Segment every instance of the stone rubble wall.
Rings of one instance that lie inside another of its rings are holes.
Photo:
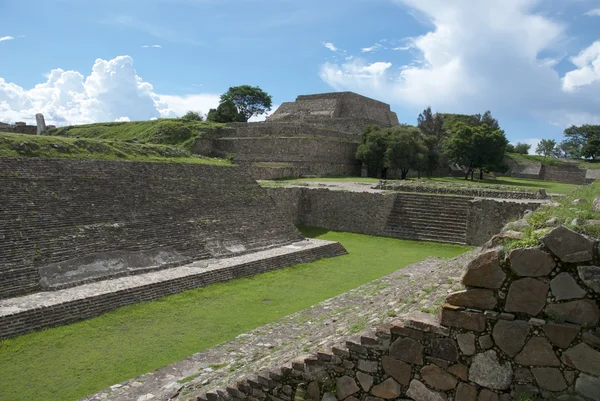
[[[485,401],[532,400],[539,396],[548,399],[579,401],[596,401],[600,399],[600,339],[598,302],[600,294],[599,242],[559,226],[545,236],[540,247],[515,249],[505,254],[502,248],[492,248],[492,241],[470,261],[462,278],[466,290],[450,293],[441,308],[439,320],[428,314],[412,315],[384,325],[330,349],[325,349],[314,355],[300,356],[290,364],[272,369],[267,368],[226,387],[194,395],[194,399],[200,401],[243,401],[247,400],[300,401],[373,401],[406,399],[418,401]]]
[[[587,183],[586,178],[586,169],[581,168],[577,167],[557,166],[541,166],[540,179],[550,181],[554,181],[566,183],[579,185],[583,185]]]
[[[36,135],[37,133],[37,126],[26,125],[4,124],[0,124],[0,132],[18,133],[23,134]]]
[[[40,290],[40,270],[50,265],[68,270],[65,265],[77,266],[78,258],[93,255],[95,265],[119,263],[112,255],[116,250],[137,253],[158,249],[168,250],[168,257],[163,261],[182,264],[201,259],[229,256],[286,244],[303,239],[301,233],[281,215],[268,195],[256,182],[237,167],[190,164],[55,160],[26,158],[0,158],[0,299]],[[165,268],[174,265],[165,262]]]
[[[546,192],[508,191],[503,191],[477,187],[471,188],[459,188],[451,185],[447,187],[440,186],[416,185],[411,182],[406,182],[395,180],[388,181],[386,180],[381,180],[376,189],[399,191],[405,191],[425,193],[445,194],[478,197],[485,197],[507,199],[543,199],[547,198]]]

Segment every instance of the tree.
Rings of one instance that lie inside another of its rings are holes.
[[[525,155],[528,154],[531,147],[531,145],[530,144],[522,143],[518,142],[515,146],[514,148],[514,152],[516,153]]]
[[[380,175],[385,179],[385,153],[387,149],[388,136],[388,132],[375,125],[367,125],[361,137],[361,142],[358,147],[356,155],[356,158],[367,166],[369,175],[376,177]]]
[[[441,113],[432,114],[431,107],[427,107],[417,118],[417,125],[423,135],[423,140],[427,148],[427,157],[425,169],[428,177],[432,176],[434,170],[439,167],[441,159],[441,151],[440,147],[445,135],[444,124],[444,119]]]
[[[514,145],[510,143],[509,143],[506,148],[506,152],[509,153],[516,153],[515,146],[516,145]]]
[[[199,122],[203,121],[203,118],[201,114],[197,112],[189,110],[186,114],[181,117],[182,120],[187,121],[199,121]]]
[[[471,126],[461,122],[456,122],[453,127],[452,134],[445,143],[444,149],[445,153],[449,160],[467,168],[466,179],[471,175],[472,180],[474,169],[480,169],[480,174],[483,175],[483,171],[491,171],[502,168],[505,153],[508,142],[503,132],[498,129],[494,130],[486,124],[478,126]]]
[[[551,156],[551,157],[556,155],[557,154],[557,150],[556,148],[557,144],[555,140],[549,139],[542,139],[538,144],[536,148],[536,153],[545,157]]]
[[[423,140],[421,132],[418,128],[407,126],[393,127],[389,131],[388,146],[385,155],[385,164],[387,168],[401,170],[401,179],[405,180],[410,169],[421,170],[427,166],[427,157],[428,149]]]
[[[564,140],[557,145],[557,149],[560,157],[567,158],[579,158],[581,155],[581,145],[571,139],[566,139],[568,140]]]
[[[245,117],[239,113],[233,102],[229,101],[225,101],[220,103],[217,109],[210,109],[207,116],[207,121],[222,123],[237,122],[245,122]]]
[[[572,126],[564,130],[564,134],[568,139],[565,141],[572,154],[576,155],[575,157],[581,156],[585,157],[594,158],[600,156],[596,150],[597,145],[596,144],[599,139],[600,141],[600,125],[591,125],[588,124],[580,126]]]
[[[586,158],[590,158],[593,160],[600,156],[600,139],[594,138],[588,140],[586,144],[584,144],[581,150],[581,155]]]
[[[231,87],[220,98],[221,104],[228,102],[232,102],[241,116],[243,116],[243,121],[247,122],[250,117],[261,115],[271,110],[272,100],[272,96],[268,94],[258,87],[254,87],[247,85]]]

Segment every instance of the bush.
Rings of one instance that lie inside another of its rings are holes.
[[[182,120],[187,121],[197,121],[201,122],[203,121],[203,117],[200,113],[193,111],[189,110],[185,115],[181,117]]]

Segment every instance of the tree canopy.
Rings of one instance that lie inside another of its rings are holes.
[[[385,166],[390,169],[397,169],[401,171],[401,178],[405,180],[410,169],[421,171],[427,167],[427,160],[428,150],[422,136],[421,132],[418,128],[409,126],[400,126],[389,129],[388,145],[385,154]]]
[[[580,126],[572,126],[564,130],[564,134],[567,139],[561,143],[560,148],[564,153],[565,150],[575,157],[582,157],[594,159],[600,157],[600,125],[591,125],[588,124]]]
[[[389,132],[375,125],[367,125],[361,137],[361,142],[358,147],[356,155],[357,159],[365,164],[368,170],[371,175],[377,175],[381,174],[385,177],[385,153],[387,149]]]
[[[558,152],[557,151],[557,144],[555,140],[549,139],[542,139],[538,144],[536,148],[536,153],[545,157],[551,156],[555,156]]]
[[[230,101],[234,104],[237,110],[243,117],[245,122],[251,117],[261,115],[271,110],[272,102],[272,96],[268,94],[258,87],[254,87],[247,85],[230,87],[228,91],[222,95],[220,99],[222,103]]]
[[[210,110],[207,116],[207,121],[222,123],[235,122],[244,122],[245,118],[237,109],[233,102],[226,100],[228,101],[221,102],[217,108],[218,109],[210,109]]]
[[[529,149],[530,150],[532,145],[524,143],[518,142],[514,147],[514,152],[516,153],[525,155],[529,153]]]

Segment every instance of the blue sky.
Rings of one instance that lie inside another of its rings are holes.
[[[416,124],[416,116],[427,105],[440,112],[481,113],[490,109],[512,142],[523,141],[534,143],[541,138],[561,139],[563,129],[571,124],[600,123],[600,0],[301,0],[105,0],[100,2],[80,0],[0,0],[0,121],[33,121],[35,112],[43,112],[48,122],[60,125],[100,121],[133,120],[178,116],[191,109],[207,112],[229,86],[244,84],[258,85],[271,94],[276,105],[302,94],[349,90],[390,103],[402,122]]]

